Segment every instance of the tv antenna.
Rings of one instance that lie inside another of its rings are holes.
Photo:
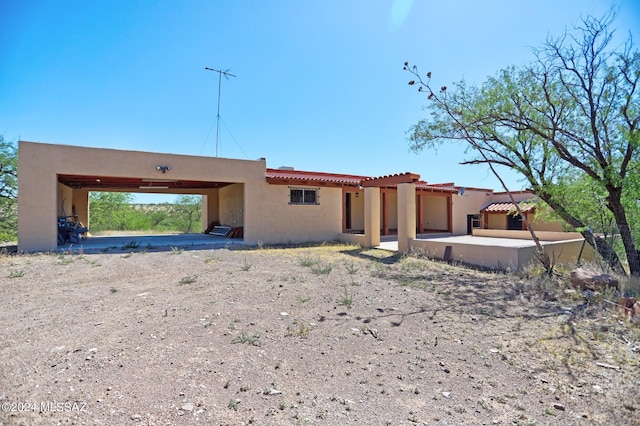
[[[217,107],[216,130],[216,157],[218,157],[219,135],[220,110],[220,105],[221,83],[221,77],[224,75],[227,80],[230,77],[238,77],[230,73],[229,74],[230,69],[225,70],[221,70],[213,69],[205,66],[205,70],[216,72],[219,74],[218,97]]]

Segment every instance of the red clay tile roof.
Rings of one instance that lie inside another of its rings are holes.
[[[423,181],[418,181],[420,182],[416,182],[416,189],[429,190],[437,192],[441,192],[458,193],[458,189],[453,186],[453,184],[429,184]]]
[[[504,202],[502,203],[492,203],[486,206],[480,210],[481,212],[494,213],[509,213],[516,212],[516,208],[514,204],[509,202]],[[535,208],[535,204],[531,200],[527,201],[522,201],[518,203],[521,209],[525,213],[532,212]]]
[[[353,186],[390,186],[395,186],[397,181],[416,182],[416,189],[438,192],[456,193],[459,191],[451,184],[428,184],[423,181],[417,181],[419,175],[409,172],[383,176],[375,178],[365,176],[342,174],[319,172],[313,172],[297,170],[276,169],[266,168],[266,178],[269,183],[293,183],[297,182],[304,183],[331,184]]]
[[[362,180],[362,186],[368,187],[383,186],[394,186],[400,183],[413,183],[418,181],[420,176],[417,174],[409,172],[401,173],[370,178],[366,178]]]
[[[350,185],[359,185],[362,180],[368,177],[363,176],[329,173],[292,170],[270,169],[266,169],[266,177],[268,181],[273,180],[281,180],[304,181],[327,183],[334,183]]]

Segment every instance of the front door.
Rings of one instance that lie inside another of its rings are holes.
[[[345,213],[346,217],[345,220],[346,228],[347,230],[351,230],[352,226],[351,215],[351,193],[348,192],[344,195],[346,196],[345,203]]]

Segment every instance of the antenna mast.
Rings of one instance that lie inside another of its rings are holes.
[[[229,74],[230,68],[224,71],[210,68],[205,66],[205,70],[211,71],[219,73],[218,99],[217,106],[216,132],[216,157],[218,157],[219,135],[220,108],[221,81],[222,74],[227,79],[230,77],[238,77],[230,73]]]

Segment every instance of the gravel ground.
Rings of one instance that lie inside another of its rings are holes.
[[[624,321],[619,311],[609,303],[586,302],[582,294],[565,288],[561,283],[507,274],[483,272],[435,261],[342,245],[312,247],[198,250],[122,247],[95,254],[0,255],[0,424],[152,425],[195,424],[218,425],[514,425],[585,425],[640,424],[640,327]]]

